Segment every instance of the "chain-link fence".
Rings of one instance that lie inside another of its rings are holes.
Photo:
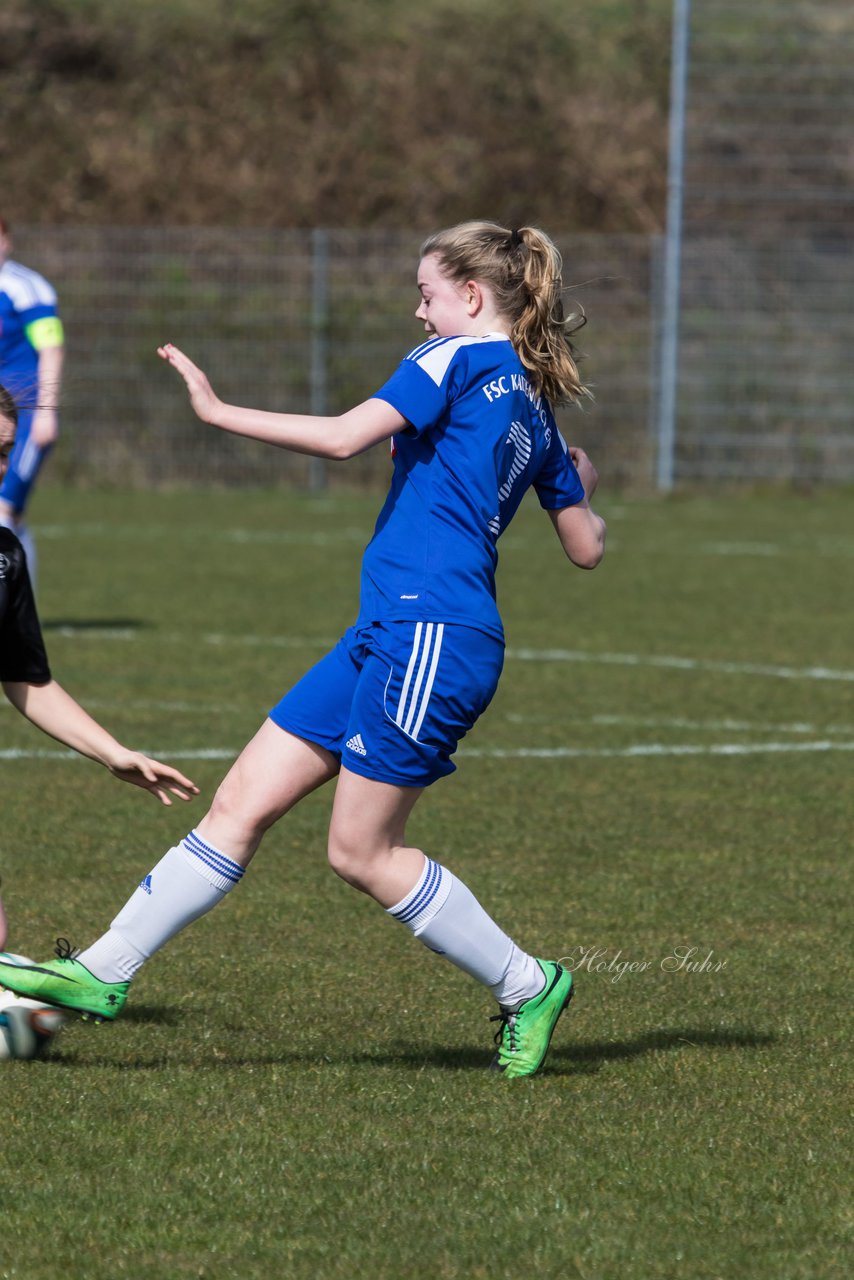
[[[854,150],[850,120],[854,103],[854,5],[845,0],[694,0],[691,10],[687,94],[680,344],[674,472],[676,479],[781,479],[833,481],[854,479]]]
[[[15,233],[15,256],[45,274],[58,290],[67,339],[62,442],[50,467],[65,483],[166,484],[386,483],[389,450],[379,447],[358,459],[318,469],[310,460],[204,428],[192,415],[178,378],[156,357],[156,347],[167,340],[181,346],[207,371],[216,390],[230,402],[294,412],[338,412],[371,395],[390,375],[404,354],[423,339],[423,326],[413,317],[418,301],[415,279],[420,238],[416,234],[344,231],[230,231],[211,229],[140,230],[21,227]],[[593,451],[614,483],[647,485],[652,461],[648,408],[652,253],[647,237],[561,236],[570,293],[591,316],[581,335],[584,374],[596,397],[585,411],[568,411],[562,422],[567,434]]]

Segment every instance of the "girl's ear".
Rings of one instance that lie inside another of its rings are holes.
[[[482,288],[477,281],[469,280],[464,287],[464,295],[468,312],[470,316],[475,316],[481,311],[484,301],[484,296]]]

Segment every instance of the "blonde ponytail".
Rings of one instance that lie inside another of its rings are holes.
[[[536,389],[553,405],[579,401],[590,393],[580,380],[571,336],[587,322],[582,309],[565,317],[562,296],[562,257],[551,239],[537,227],[527,227],[511,230],[490,222],[467,222],[432,235],[422,245],[421,256],[435,255],[445,275],[461,283],[470,278],[489,285],[500,313],[512,324],[511,342]]]

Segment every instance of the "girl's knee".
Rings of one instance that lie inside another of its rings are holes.
[[[327,850],[329,865],[337,875],[352,886],[368,893],[373,879],[371,872],[375,859],[375,852],[368,849],[357,840],[340,834],[333,828],[329,834]]]
[[[349,883],[353,883],[359,864],[359,859],[350,841],[339,838],[335,830],[330,830],[327,847],[327,855],[330,867],[340,877]]]
[[[219,827],[224,826],[231,831],[238,832],[242,838],[260,840],[274,819],[249,807],[241,796],[240,792],[227,777],[219,786],[213,798],[207,817]]]

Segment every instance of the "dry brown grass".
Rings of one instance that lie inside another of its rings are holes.
[[[3,205],[11,221],[140,224],[426,226],[476,215],[539,220],[556,228],[645,231],[659,227],[663,217],[669,1],[579,3],[575,0],[541,0],[524,8],[507,0],[439,0],[428,6],[404,0],[329,0],[322,6],[291,0],[241,0],[229,6],[201,0],[141,0],[130,11],[107,0],[7,0],[0,14],[0,159],[5,177]]]

